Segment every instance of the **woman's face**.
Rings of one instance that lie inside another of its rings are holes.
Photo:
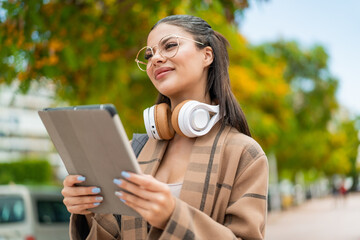
[[[154,85],[160,93],[170,98],[173,106],[183,100],[191,99],[205,102],[205,91],[208,71],[208,67],[211,63],[213,59],[212,50],[209,46],[202,49],[198,49],[195,42],[187,39],[192,39],[194,39],[192,35],[179,27],[163,23],[152,30],[148,36],[147,45],[153,48],[154,54],[149,60],[150,66],[147,70],[148,75]],[[159,54],[159,41],[165,37],[172,34],[187,38],[178,38],[179,46],[177,54],[173,57],[167,58]]]

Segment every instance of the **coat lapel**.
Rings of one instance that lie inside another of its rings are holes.
[[[168,141],[158,141],[153,139],[149,139],[148,141],[141,152],[138,157],[138,162],[142,171],[144,174],[148,174],[154,176],[158,168],[166,150],[168,143]]]
[[[190,160],[184,179],[183,186],[180,195],[180,199],[186,202],[190,205],[202,211],[211,216],[214,203],[214,199],[216,191],[216,185],[218,181],[218,174],[220,161],[224,148],[224,141],[228,133],[230,128],[225,128],[218,124],[213,127],[213,129],[207,135],[197,138],[192,149]],[[159,166],[168,145],[168,141],[159,141],[151,139],[150,138],[137,158],[141,169],[144,174],[149,174],[154,176]],[[122,216],[122,228],[121,230],[123,239],[143,239],[147,236],[146,223],[143,219],[126,216]]]
[[[160,164],[161,159],[162,159],[166,149],[168,141],[157,141],[150,138],[147,143],[146,143],[138,157],[138,161],[141,169],[144,174],[148,174],[153,175],[155,174]],[[145,220],[141,218],[137,218],[130,216],[122,216],[121,221],[121,231],[122,239],[145,239],[147,235],[147,224]]]
[[[185,175],[182,189],[179,197],[190,205],[204,212],[210,216],[212,210],[216,189],[216,184],[218,180],[218,174],[220,159],[223,149],[223,142],[228,132],[229,128],[225,128],[226,130],[218,123],[207,135],[197,138],[193,147],[188,167]]]
[[[223,143],[230,128],[223,128],[219,122],[212,129],[209,133],[204,136],[198,137],[195,142],[191,152],[189,164],[185,175],[182,189],[180,194],[180,198],[192,206],[210,215],[214,200],[216,189],[216,184],[218,180],[218,172],[220,160],[223,150]],[[167,147],[169,141],[159,141],[150,138],[139,155],[138,159],[142,172],[154,176],[158,169]]]

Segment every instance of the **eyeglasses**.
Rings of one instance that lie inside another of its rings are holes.
[[[149,68],[151,67],[151,60],[152,58],[155,54],[154,49],[157,47],[160,55],[164,58],[168,58],[167,59],[175,57],[178,52],[180,44],[179,39],[179,38],[189,40],[201,45],[206,45],[200,42],[189,38],[183,37],[173,34],[170,35],[166,36],[161,39],[158,44],[153,47],[146,46],[142,48],[141,48],[136,57],[135,61],[140,69],[140,70],[145,71]]]

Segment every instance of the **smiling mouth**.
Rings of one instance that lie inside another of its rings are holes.
[[[156,73],[155,74],[155,79],[158,79],[160,77],[161,79],[161,77],[169,72],[173,71],[175,69],[165,69],[167,70],[160,71]]]

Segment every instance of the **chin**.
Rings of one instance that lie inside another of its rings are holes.
[[[173,96],[172,92],[168,91],[164,90],[166,91],[160,91],[158,92],[165,96],[169,98],[171,98]]]
[[[178,88],[180,87],[176,87],[177,85],[172,82],[173,83],[169,82],[166,85],[163,81],[163,83],[159,84],[156,86],[155,86],[158,91],[159,92],[164,95],[168,97],[172,96],[178,92]]]

